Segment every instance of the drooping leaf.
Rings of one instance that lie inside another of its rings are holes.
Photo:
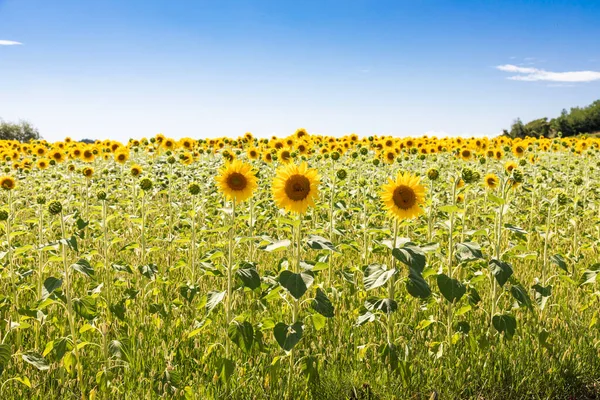
[[[584,271],[579,281],[579,286],[580,286],[596,282],[598,274],[600,273],[600,263],[599,263],[592,265],[588,270]]]
[[[516,285],[513,284],[510,289],[511,295],[513,296],[520,306],[524,306],[533,311],[532,303],[526,289],[522,286],[520,284]]]
[[[86,319],[91,320],[95,318],[98,314],[97,307],[97,302],[95,298],[91,296],[86,296],[81,298],[73,299],[73,309],[77,314]]]
[[[149,279],[154,279],[155,275],[158,273],[158,269],[157,265],[150,263],[150,264],[138,266],[138,269],[141,274]]]
[[[513,273],[512,267],[509,263],[496,259],[492,259],[489,263],[489,268],[492,274],[500,286],[503,287]]]
[[[422,276],[422,275],[411,269],[408,276],[408,280],[406,282],[406,288],[409,294],[414,297],[424,299],[429,297],[432,293],[430,288],[428,284]]]
[[[425,267],[426,263],[426,259],[425,252],[419,247],[409,242],[403,246],[392,250],[392,255],[399,261],[411,268],[421,273]]]
[[[0,373],[7,367],[10,361],[11,357],[12,354],[10,345],[4,343],[0,343]]]
[[[506,314],[495,314],[492,320],[492,324],[498,332],[504,333],[507,339],[511,339],[514,335],[516,331],[517,324],[516,320],[512,315]]]
[[[241,268],[236,271],[237,276],[245,287],[247,287],[252,290],[259,289],[261,284],[261,280],[257,270],[255,266],[250,266],[245,268]]]
[[[44,300],[48,298],[53,291],[61,287],[62,283],[62,280],[54,277],[50,277],[46,278],[43,284],[42,291],[42,300]]]
[[[24,354],[22,354],[22,359],[26,362],[32,365],[38,369],[39,370],[47,370],[51,367],[50,366],[46,360],[38,353],[32,352],[28,352]]]
[[[456,249],[455,256],[458,262],[468,262],[477,260],[483,258],[483,256],[480,245],[474,242],[465,242],[463,243],[456,243]]]
[[[308,272],[294,273],[288,270],[283,270],[279,276],[279,281],[282,286],[289,291],[292,296],[299,300],[312,284],[315,278]]]
[[[318,250],[327,250],[337,252],[337,250],[333,244],[333,243],[326,239],[320,236],[314,235],[309,235],[306,242],[311,249]]]
[[[93,277],[95,273],[94,269],[93,268],[88,261],[84,259],[80,259],[75,263],[71,265],[72,268],[77,271],[88,277]]]
[[[207,294],[206,309],[209,314],[218,304],[222,302],[225,297],[227,293],[226,291],[219,292],[215,291],[212,291]]]
[[[559,254],[556,254],[549,257],[550,261],[566,272],[569,273],[567,264],[563,256]]]
[[[371,264],[365,269],[364,278],[364,286],[366,290],[371,290],[382,286],[395,274],[396,270],[394,269],[387,270],[383,265],[379,264]]]
[[[328,318],[334,318],[334,308],[331,302],[325,293],[318,287],[316,295],[312,303],[312,308],[320,314]]]
[[[262,250],[269,252],[271,252],[285,249],[286,248],[291,245],[291,241],[288,239],[283,240],[277,241],[265,246],[259,248]]]
[[[452,303],[457,302],[463,297],[466,292],[466,287],[459,281],[444,274],[439,274],[437,277],[437,283],[441,293],[448,301]]]
[[[239,322],[234,320],[228,327],[228,336],[240,349],[246,353],[250,353],[254,339],[254,329],[251,323],[247,321]]]
[[[299,320],[290,326],[282,322],[277,323],[273,329],[274,336],[280,347],[286,351],[290,351],[300,340],[303,334],[303,325]]]

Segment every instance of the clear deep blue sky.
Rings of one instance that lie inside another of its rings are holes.
[[[47,140],[59,140],[66,136],[121,139],[153,135],[159,132],[174,137],[238,136],[249,130],[257,135],[286,135],[303,126],[313,133],[340,135],[347,133],[409,135],[437,132],[452,135],[496,135],[516,117],[526,120],[559,114],[562,108],[586,105],[600,97],[600,0],[583,1],[365,0],[242,1],[90,0],[0,0],[0,118],[7,120],[27,119],[36,125]]]

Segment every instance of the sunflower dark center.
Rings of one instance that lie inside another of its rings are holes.
[[[294,201],[300,201],[306,199],[309,194],[310,190],[310,183],[309,179],[302,175],[291,175],[287,180],[285,186],[285,191],[288,198]]]
[[[245,189],[247,185],[247,181],[246,177],[242,174],[237,172],[233,172],[228,176],[227,181],[227,185],[233,190],[239,191]]]
[[[416,194],[413,189],[405,185],[399,185],[394,191],[393,196],[393,200],[396,206],[401,209],[406,210],[412,208],[416,203]]]

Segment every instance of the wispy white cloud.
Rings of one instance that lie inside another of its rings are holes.
[[[22,43],[16,41],[6,40],[0,40],[0,46],[5,46],[18,45],[22,45]]]
[[[531,67],[523,67],[510,64],[496,66],[496,68],[501,71],[519,74],[508,77],[507,79],[521,81],[539,81],[562,82],[588,82],[600,80],[600,71],[580,71],[558,72],[553,72]]]

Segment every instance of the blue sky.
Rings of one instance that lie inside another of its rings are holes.
[[[83,0],[0,0],[0,119],[9,120],[27,119],[36,125],[48,141],[66,137],[128,139],[162,132],[173,137],[239,136],[248,131],[260,136],[287,135],[299,127],[327,135],[360,134],[420,135],[430,131],[452,135],[497,135],[517,117],[527,121],[541,116],[557,116],[563,108],[586,105],[600,98],[600,1],[591,1],[357,0],[251,1]]]

